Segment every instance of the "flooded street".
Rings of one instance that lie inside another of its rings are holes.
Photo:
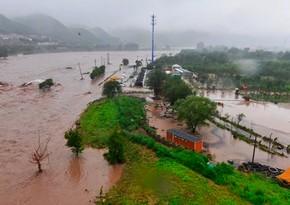
[[[84,153],[77,159],[65,145],[64,133],[72,127],[89,102],[101,97],[101,87],[97,84],[117,70],[118,70],[123,58],[128,58],[132,65],[138,57],[144,59],[150,55],[146,50],[138,52],[110,52],[110,59],[111,64],[107,66],[105,76],[93,82],[88,75],[84,75],[84,80],[80,80],[79,62],[83,73],[91,72],[96,60],[96,66],[101,65],[101,59],[107,58],[107,52],[88,52],[41,54],[22,56],[12,56],[5,60],[0,60],[0,81],[9,85],[0,87],[0,197],[0,205],[33,204],[48,204],[68,204],[72,205],[89,204],[94,201],[102,186],[106,192],[120,177],[122,168],[109,166],[103,157],[104,150],[85,149]],[[49,160],[43,161],[42,165],[44,172],[36,175],[37,165],[29,163],[29,156],[36,147],[39,135],[42,142],[51,137],[48,147],[50,153]],[[40,92],[37,84],[26,87],[19,87],[24,83],[37,79],[46,79],[51,77],[56,85],[48,92]],[[132,73],[132,68],[124,68],[115,75],[121,76],[121,72]],[[67,70],[66,67],[73,67]]]

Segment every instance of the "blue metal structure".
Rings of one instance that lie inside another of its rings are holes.
[[[152,23],[151,21],[152,27],[152,59],[151,57],[152,66],[154,66],[154,27],[156,23],[155,21],[156,17],[154,14],[150,17],[152,17]]]

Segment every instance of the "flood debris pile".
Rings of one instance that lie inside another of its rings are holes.
[[[265,175],[272,178],[276,178],[276,177],[284,172],[284,170],[279,168],[274,167],[262,164],[261,164],[257,162],[251,163],[253,162],[244,162],[239,168],[246,172],[257,172]]]

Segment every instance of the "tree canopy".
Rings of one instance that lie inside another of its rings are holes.
[[[75,131],[71,129],[69,131],[65,133],[65,139],[67,139],[67,141],[66,146],[71,147],[72,152],[77,154],[75,155],[77,155],[82,152],[84,148],[83,146],[83,142],[81,134],[77,131]]]
[[[171,78],[167,78],[165,83],[164,86],[164,95],[165,97],[170,103],[172,105],[179,99],[183,99],[187,97],[188,95],[192,94],[192,92],[189,86],[182,80],[178,78],[177,78],[169,77]]]
[[[122,93],[122,89],[119,81],[111,80],[106,82],[105,83],[103,87],[102,95],[103,95],[109,98],[115,97],[118,93]]]
[[[122,134],[119,129],[116,128],[114,132],[110,135],[109,140],[108,146],[109,150],[105,155],[106,158],[110,164],[114,164],[121,163],[125,161],[124,146],[123,148],[124,140]]]
[[[176,102],[174,106],[174,108],[177,112],[177,119],[180,120],[185,120],[186,124],[187,124],[188,128],[192,129],[193,134],[196,131],[197,127],[207,126],[209,124],[205,121],[212,118],[212,116],[216,110],[216,104],[207,98],[203,97],[195,96],[192,95],[185,98],[186,99],[181,99]]]
[[[161,93],[162,88],[166,78],[166,73],[161,69],[153,69],[148,75],[147,82],[146,80],[146,85],[150,87],[149,88],[154,90],[154,95],[157,96]]]
[[[125,66],[129,64],[129,60],[126,58],[125,57],[122,61],[123,65],[125,65]]]

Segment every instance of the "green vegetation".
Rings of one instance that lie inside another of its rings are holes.
[[[122,61],[122,64],[125,66],[129,64],[129,60],[126,58],[125,57]]]
[[[103,87],[102,95],[105,96],[109,98],[113,98],[114,97],[118,94],[122,93],[122,89],[119,81],[114,80],[110,80],[106,82],[105,83]]]
[[[185,68],[197,74],[197,81],[200,86],[210,88],[219,88],[223,89],[232,88],[242,88],[243,85],[247,85],[247,89],[241,91],[242,95],[250,97],[250,99],[268,101],[276,103],[281,102],[289,102],[290,98],[290,56],[289,52],[282,52],[276,53],[262,50],[250,51],[249,49],[225,48],[205,48],[201,51],[195,50],[183,50],[178,54],[174,56],[163,56],[155,61],[156,66],[162,67],[166,67],[176,63],[181,65]]]
[[[145,122],[145,115],[142,101],[140,99],[122,96],[110,99],[104,99],[93,102],[83,114],[77,124],[78,130],[82,132],[86,143],[95,147],[108,147],[110,143],[109,138],[113,136],[124,140],[123,146],[126,162],[121,179],[117,183],[105,196],[105,204],[246,204],[250,203],[255,204],[287,204],[290,198],[290,194],[288,190],[282,188],[275,182],[271,180],[255,174],[247,174],[236,171],[228,164],[222,163],[213,168],[207,165],[208,160],[206,156],[181,148],[170,148],[158,143],[152,138],[144,134],[144,130],[140,129]],[[114,133],[119,125],[124,131],[125,136]]]
[[[206,121],[207,120],[211,120],[212,116],[216,110],[216,104],[207,98],[203,97],[196,96],[190,95],[192,96],[189,96],[184,99],[180,99],[174,104],[174,108],[177,112],[177,119],[180,120],[185,120],[186,124],[187,124],[188,128],[192,129],[193,134],[196,131],[197,127],[207,126],[208,125]]]
[[[146,85],[149,86],[150,89],[153,89],[154,93],[155,96],[159,96],[161,94],[165,79],[166,79],[166,73],[161,69],[153,69],[148,75],[147,82],[146,80]]]
[[[46,79],[45,81],[39,84],[39,89],[43,90],[48,89],[52,86],[54,85],[54,83],[52,79]]]
[[[174,78],[170,77],[171,78],[167,78],[165,83],[164,84],[163,92],[165,97],[170,103],[172,105],[179,99],[183,99],[187,97],[188,95],[192,94],[192,92],[189,86],[182,80],[178,78]]]
[[[124,150],[123,145],[124,147],[124,142],[123,135],[119,129],[118,131],[117,127],[114,132],[110,135],[108,145],[109,150],[108,153],[105,154],[105,156],[108,162],[111,164],[123,163],[125,161]]]
[[[82,152],[84,148],[83,143],[82,137],[80,133],[77,130],[75,131],[71,129],[69,131],[65,133],[65,139],[67,139],[67,141],[66,146],[71,147],[72,152],[76,154],[78,157],[78,154]]]
[[[103,74],[104,74],[105,70],[106,67],[103,65],[99,67],[94,67],[93,71],[91,72],[90,77],[92,79],[94,79],[99,76]]]

